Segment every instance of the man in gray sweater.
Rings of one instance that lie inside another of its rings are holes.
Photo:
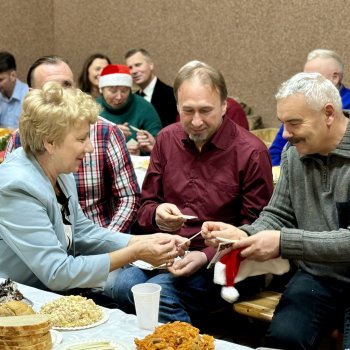
[[[286,287],[265,338],[266,346],[283,349],[316,349],[324,334],[333,330],[339,314],[345,314],[344,349],[350,348],[350,168],[350,127],[349,120],[343,113],[339,92],[331,82],[318,73],[299,73],[282,84],[276,96],[278,118],[284,125],[289,142],[282,154],[281,175],[269,204],[254,223],[237,228],[227,224],[214,222],[203,223],[202,231],[208,245],[217,245],[216,237],[240,240],[233,245],[233,249],[241,249],[241,254],[244,258],[263,261],[280,256],[294,261],[297,267],[297,271]]]

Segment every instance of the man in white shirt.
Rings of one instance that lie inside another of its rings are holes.
[[[133,81],[140,89],[136,93],[144,98],[154,106],[159,116],[164,127],[175,122],[178,114],[173,89],[172,87],[162,82],[154,73],[154,63],[148,51],[141,48],[139,49],[133,49],[128,51],[125,55],[126,65],[129,67]]]

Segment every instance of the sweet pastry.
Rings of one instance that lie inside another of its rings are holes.
[[[32,308],[31,306],[24,302],[15,300],[11,300],[13,301],[9,301],[2,304],[0,304],[0,316],[13,316],[26,315],[35,314],[35,312]]]

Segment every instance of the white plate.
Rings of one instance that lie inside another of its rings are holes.
[[[57,330],[79,330],[83,329],[92,328],[100,325],[106,322],[109,318],[109,312],[101,308],[102,312],[102,319],[96,322],[85,326],[71,327],[57,327],[53,326],[52,329]]]
[[[137,267],[143,270],[149,270],[147,271],[158,270],[163,270],[167,269],[167,265],[165,264],[163,264],[158,266],[154,266],[142,260],[137,260],[132,263],[129,264],[135,267]],[[177,257],[173,260],[176,261],[182,259],[181,257]],[[185,254],[186,254],[190,251],[186,251]]]
[[[63,338],[63,335],[59,332],[55,330],[51,329],[50,332],[51,333],[52,343],[53,345],[57,345],[61,343]]]
[[[101,349],[106,349],[103,347],[98,347],[97,348],[96,343],[104,342],[109,344],[113,349],[122,350],[130,350],[130,348],[124,344],[108,339],[86,339],[82,341],[76,341],[66,344],[60,346],[59,349],[62,350],[74,350],[76,346],[79,350],[86,349],[92,349],[96,350]]]

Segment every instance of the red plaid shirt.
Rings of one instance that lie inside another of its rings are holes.
[[[96,123],[91,125],[90,134],[90,138],[95,151],[91,154],[86,154],[80,167],[77,173],[74,174],[76,182],[79,199],[80,204],[86,216],[99,225],[115,231],[124,232],[128,232],[135,220],[140,203],[140,191],[127,147],[122,133],[115,124],[99,117]],[[6,147],[5,156],[14,149],[21,146],[18,129],[12,135]]]

